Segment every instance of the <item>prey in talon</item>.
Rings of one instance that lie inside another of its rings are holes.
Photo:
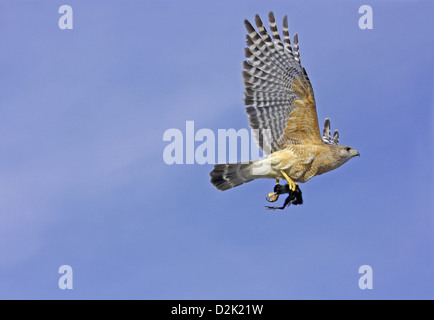
[[[289,194],[287,198],[285,200],[283,206],[279,207],[273,206],[266,206],[267,209],[275,210],[278,209],[282,210],[286,207],[292,204],[293,205],[299,205],[303,204],[302,192],[301,191],[298,185],[297,185],[295,191],[291,190],[289,185],[288,184],[284,185],[277,184],[274,188],[274,192],[276,195],[285,194]]]

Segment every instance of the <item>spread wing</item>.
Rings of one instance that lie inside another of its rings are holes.
[[[294,45],[291,46],[286,15],[283,21],[283,43],[277,29],[274,14],[270,12],[269,17],[272,39],[257,14],[255,20],[258,32],[246,19],[245,24],[247,31],[247,46],[245,53],[247,60],[243,62],[243,75],[245,87],[244,102],[247,106],[246,110],[253,133],[259,146],[264,152],[268,150],[272,152],[283,149],[292,144],[320,144],[322,140],[319,129],[313,90],[305,69],[301,66],[297,33],[294,38]]]

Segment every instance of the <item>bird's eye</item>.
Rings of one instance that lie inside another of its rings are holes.
[[[348,152],[352,149],[349,147],[347,147],[346,150]]]

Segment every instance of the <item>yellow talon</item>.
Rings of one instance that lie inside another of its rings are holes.
[[[280,170],[281,173],[287,181],[289,186],[289,188],[291,191],[295,191],[298,184],[293,181],[283,170]]]
[[[266,200],[270,202],[274,202],[278,200],[279,196],[277,193],[273,192],[269,193],[268,194],[266,197]]]
[[[266,200],[270,202],[274,202],[278,200],[279,196],[280,195],[275,192],[270,192],[272,193],[268,193],[266,197]],[[276,181],[276,185],[279,184],[279,180],[277,178]]]

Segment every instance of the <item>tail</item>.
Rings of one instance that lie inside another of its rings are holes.
[[[254,180],[250,173],[250,167],[252,163],[238,163],[234,164],[219,164],[215,165],[214,169],[210,173],[211,179],[211,183],[218,189],[224,191],[250,181]]]

